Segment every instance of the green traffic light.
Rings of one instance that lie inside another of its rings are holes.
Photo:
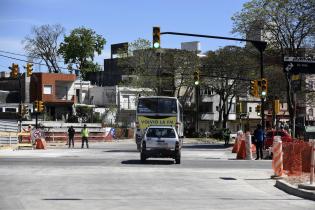
[[[153,46],[155,47],[153,48],[160,48],[160,44],[157,42],[155,42]]]

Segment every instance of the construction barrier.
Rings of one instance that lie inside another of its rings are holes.
[[[232,153],[238,153],[240,145],[240,141],[241,141],[237,136],[232,150]]]
[[[47,147],[47,146],[46,142],[44,138],[40,138],[42,139],[35,139],[35,148],[38,149],[46,149]]]
[[[243,133],[242,131],[238,131],[237,134],[234,145],[232,151],[232,153],[238,153],[240,146],[241,140],[243,137]]]
[[[289,142],[283,143],[283,168],[285,172],[288,176],[301,176],[303,172],[310,172],[311,164],[311,154],[312,150],[311,143],[298,140],[300,141]]]
[[[278,177],[282,176],[283,174],[283,161],[282,144],[281,138],[280,136],[276,136],[274,137],[273,148],[273,154],[272,167],[274,171],[274,175]]]
[[[245,159],[246,157],[246,150],[245,146],[246,148],[245,144],[245,140],[242,139],[240,142],[240,146],[239,150],[237,154],[237,159]]]
[[[246,159],[248,160],[252,160],[252,146],[251,139],[251,135],[248,131],[246,134],[245,142],[246,148]]]

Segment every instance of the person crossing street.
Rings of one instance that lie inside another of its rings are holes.
[[[263,152],[264,136],[264,132],[261,125],[259,124],[257,124],[257,127],[254,132],[254,136],[256,140],[256,152],[257,156],[255,160],[262,159],[263,159]]]

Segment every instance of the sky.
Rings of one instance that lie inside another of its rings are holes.
[[[36,0],[0,0],[0,71],[9,71],[8,67],[13,63],[17,63],[21,66],[26,66],[25,62],[3,57],[3,55],[24,60],[26,60],[26,52],[24,51],[22,41],[26,36],[31,34],[31,28],[34,26],[40,26],[46,24],[61,24],[66,30],[64,35],[69,35],[72,30],[78,27],[85,27],[93,30],[106,39],[106,44],[101,55],[95,57],[95,61],[102,65],[105,58],[110,58],[110,45],[123,42],[132,42],[140,38],[146,39],[152,41],[152,26],[159,26],[162,32],[175,32],[201,34],[205,35],[235,37],[239,37],[239,35],[231,33],[233,26],[233,22],[231,18],[235,13],[241,11],[243,4],[250,0],[157,0],[153,1],[147,0]],[[241,45],[241,43],[234,41],[167,35],[161,35],[161,48],[180,48],[182,42],[195,41],[200,41],[202,53],[211,50],[215,50],[228,45]],[[47,68],[34,65],[34,71],[45,71]]]

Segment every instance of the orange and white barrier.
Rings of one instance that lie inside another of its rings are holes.
[[[232,153],[238,153],[240,147],[240,143],[241,139],[237,136],[232,150]]]
[[[315,140],[312,140],[311,155],[311,160],[310,175],[310,183],[312,186],[314,179],[314,172],[315,156]]]
[[[237,133],[237,137],[236,137],[234,145],[232,151],[232,153],[238,153],[239,151],[240,146],[242,137],[243,136],[243,132],[242,131],[238,131]]]
[[[274,176],[281,177],[283,173],[283,160],[282,143],[281,138],[280,136],[276,136],[274,137],[273,150],[273,154],[272,167],[274,171]]]
[[[248,160],[252,160],[252,146],[251,139],[251,135],[248,131],[246,134],[245,142],[246,148],[246,159]]]

